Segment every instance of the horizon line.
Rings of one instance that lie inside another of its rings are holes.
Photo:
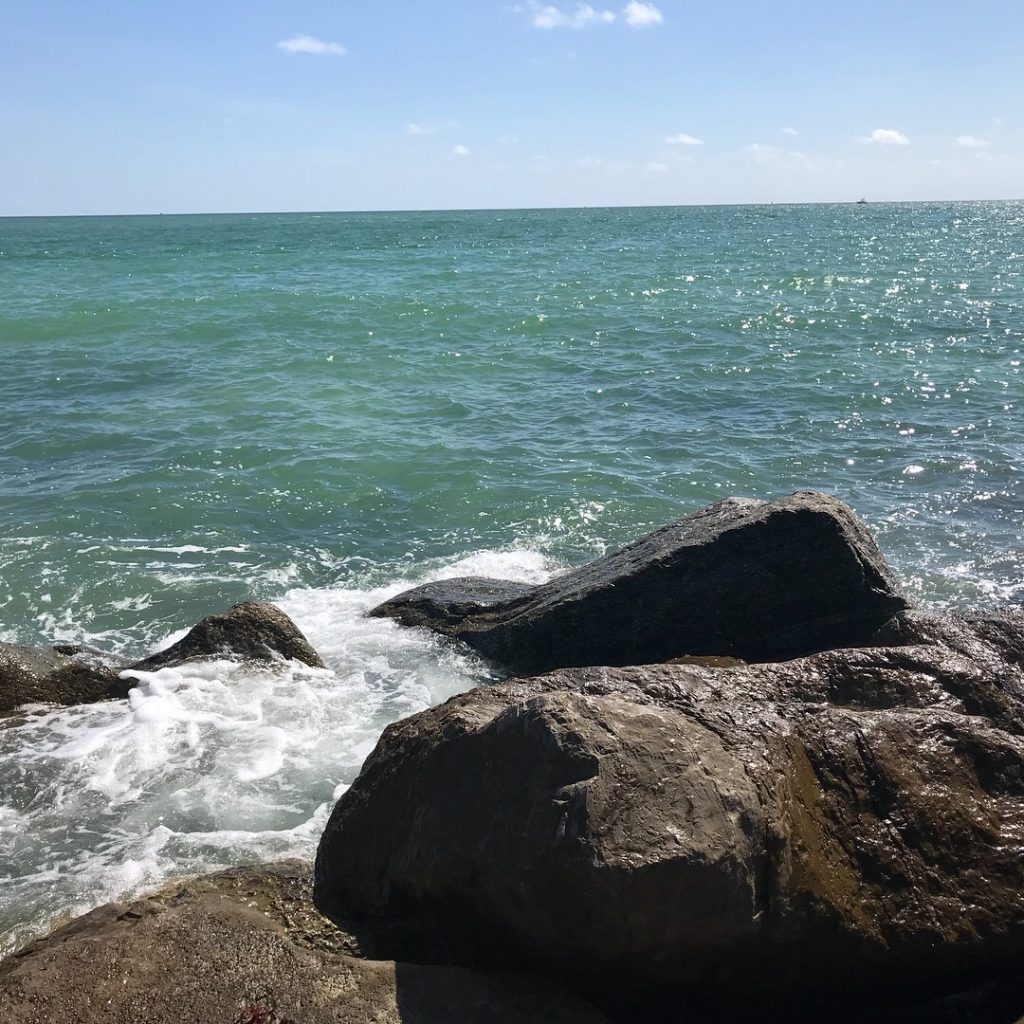
[[[559,206],[458,207],[417,207],[330,209],[227,210],[202,210],[171,212],[157,211],[118,213],[54,213],[0,214],[0,220],[29,219],[69,219],[128,217],[264,216],[447,213],[573,212],[587,210],[670,209],[860,205],[878,206],[897,205],[922,205],[972,203],[1003,203],[1024,201],[1022,197],[1007,198],[968,199],[962,198],[927,199],[890,199],[873,201],[849,200],[778,201],[693,203],[611,204]]]

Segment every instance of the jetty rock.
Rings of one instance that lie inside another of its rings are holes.
[[[0,963],[0,1019],[7,1024],[109,1024],[383,1024],[449,1024],[466,1021],[493,1024],[609,1024],[606,1017],[554,982],[515,974],[483,974],[453,967],[430,967],[360,959],[351,939],[312,909],[310,867],[298,861],[235,870],[174,885],[155,896],[128,905],[110,904],[81,917]]]
[[[932,998],[986,979],[996,986],[1017,978],[1024,949],[1024,616],[1007,614],[946,619],[907,614],[885,627],[879,639],[910,644],[829,651],[783,663],[716,667],[692,664],[570,668],[471,691],[389,727],[330,817],[316,857],[315,899],[320,910],[358,936],[369,955],[474,968],[539,971],[571,984],[607,1012],[676,1006],[679,1014],[645,1018],[698,1020],[709,1006],[716,1021],[742,1019],[757,1005],[759,1019],[839,1020],[867,999],[891,1005]]]
[[[66,706],[127,697],[129,688],[135,684],[120,678],[121,663],[112,664],[83,649],[63,646],[52,648],[23,646],[0,642],[0,715],[7,715],[24,704],[46,703]]]
[[[368,614],[393,619],[404,625],[426,627],[464,643],[516,673],[538,673],[558,668],[594,665],[617,666],[664,662],[682,656],[729,656],[749,662],[781,661],[826,650],[866,644],[875,631],[907,604],[867,528],[849,507],[828,495],[805,490],[772,502],[741,498],[726,499],[668,525],[607,556],[534,587],[475,578],[440,581],[408,591],[377,606]]]
[[[162,668],[179,666],[191,661],[224,658],[251,661],[270,661],[293,660],[314,668],[324,668],[324,662],[293,621],[275,605],[260,601],[244,601],[221,613],[208,616],[191,629],[189,633],[175,644],[131,666],[132,671],[155,671]]]

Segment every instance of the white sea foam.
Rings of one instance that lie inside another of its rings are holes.
[[[294,663],[264,668],[219,661],[128,674],[134,684],[128,700],[56,710],[38,707],[0,728],[0,956],[63,916],[156,887],[169,879],[234,864],[287,856],[311,856],[335,800],[349,785],[386,724],[437,703],[492,677],[486,665],[466,650],[421,631],[364,616],[368,609],[417,581],[465,575],[489,575],[540,583],[551,575],[553,565],[535,550],[480,551],[452,563],[421,566],[407,577],[378,588],[289,589],[277,601],[321,653],[328,667],[318,670]],[[163,649],[185,634],[181,629],[162,639]]]

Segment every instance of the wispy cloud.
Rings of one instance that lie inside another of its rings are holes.
[[[699,146],[704,145],[704,141],[686,133],[680,133],[666,136],[665,142],[672,145]]]
[[[437,128],[430,125],[423,125],[416,123],[409,123],[406,130],[409,135],[428,135],[437,133]]]
[[[530,2],[524,7],[515,8],[521,12],[528,12],[531,16],[531,22],[534,27],[542,29],[568,28],[579,29],[604,24],[610,24],[616,20],[615,13],[607,9],[599,10],[586,3],[578,4],[574,10],[564,10],[551,5],[543,6],[536,2]]]
[[[652,172],[661,173],[669,171],[670,169],[669,165],[660,161],[650,161],[645,166],[645,170]]]
[[[752,143],[743,147],[745,152],[749,153],[755,160],[756,162],[763,163],[782,159],[786,152],[780,147],[771,146],[759,143]]]
[[[528,0],[525,5],[517,5],[511,9],[517,13],[529,15],[532,26],[541,29],[553,29],[562,28],[577,29],[612,24],[621,18],[624,24],[633,28],[643,28],[661,24],[665,17],[654,3],[631,0],[618,12],[605,8],[597,8],[589,3],[577,3],[573,8],[541,3],[537,0]]]
[[[786,127],[781,129],[782,134],[789,136],[796,136],[799,134],[797,130],[791,127]]]
[[[905,146],[910,144],[910,140],[906,135],[899,131],[894,129],[880,128],[875,128],[869,136],[859,138],[858,141],[865,144],[877,144]]]
[[[453,147],[451,152],[453,156],[463,158],[471,156],[471,150],[466,146],[462,144],[458,144]]]
[[[346,49],[341,43],[324,41],[308,35],[297,35],[288,39],[280,41],[276,44],[277,48],[291,54],[304,54],[341,56],[346,54]]]
[[[769,165],[788,171],[808,171],[812,172],[833,171],[841,165],[840,161],[827,158],[812,156],[800,151],[786,149],[780,146],[769,145],[755,142],[744,146],[743,150],[758,164]]]
[[[974,149],[983,149],[991,145],[987,140],[968,134],[957,136],[955,141],[958,146]]]
[[[614,178],[620,176],[629,169],[629,165],[621,162],[600,157],[586,156],[577,160],[576,163],[580,168],[594,169]]]
[[[662,23],[664,19],[660,10],[653,3],[639,2],[635,0],[630,0],[622,12],[627,25],[634,27],[648,27]]]

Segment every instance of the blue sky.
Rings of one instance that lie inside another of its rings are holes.
[[[470,0],[297,0],[289,3],[6,0],[0,6],[0,215],[85,213],[446,208],[814,201],[1015,198],[1023,195],[1024,3],[981,0],[970,5],[914,0],[841,4],[819,0],[695,3],[666,0],[595,3]]]

